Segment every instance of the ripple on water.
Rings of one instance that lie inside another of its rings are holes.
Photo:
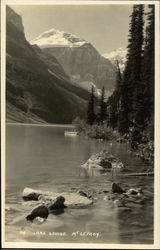
[[[111,148],[108,142],[99,142],[78,137],[74,140],[71,138],[67,139],[63,136],[65,128],[56,128],[21,126],[9,126],[7,129],[7,146],[6,150],[7,154],[6,177],[6,205],[10,208],[6,212],[6,240],[10,241],[49,242],[73,242],[118,243],[126,244],[135,243],[143,244],[152,243],[153,237],[153,209],[154,187],[153,177],[135,177],[111,176],[111,174],[98,171],[88,171],[79,167],[91,156],[92,153],[99,152],[103,149],[108,150],[127,166],[129,172],[137,172],[142,170],[144,166],[141,161],[128,152],[128,145],[113,143]],[[59,192],[76,192],[80,190],[90,193],[95,198],[93,205],[84,209],[65,209],[64,214],[55,215],[50,214],[47,220],[41,224],[27,222],[25,216],[32,210],[31,206],[22,205],[23,201],[21,196],[23,190],[26,186],[46,191]],[[141,187],[145,195],[148,199],[144,209],[136,208],[129,211],[116,208],[111,201],[103,200],[109,190],[113,181],[117,181],[125,189],[136,187]],[[77,230],[82,231],[89,231],[100,232],[101,236],[99,238],[79,237],[75,238],[71,237],[72,232]],[[66,237],[49,236],[48,231],[62,232],[64,231],[68,233]],[[37,235],[33,234],[37,231],[45,231],[48,235]]]

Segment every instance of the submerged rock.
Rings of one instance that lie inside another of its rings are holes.
[[[87,168],[91,168],[102,169],[107,170],[115,168],[119,169],[123,169],[124,167],[123,163],[121,162],[117,159],[111,154],[105,150],[104,150],[100,152],[92,155],[87,161],[86,163],[81,166]]]
[[[30,214],[26,217],[26,219],[32,222],[35,218],[37,223],[43,223],[47,218],[50,212],[51,213],[55,215],[56,215],[64,213],[64,209],[68,207],[73,208],[75,208],[84,207],[92,204],[93,202],[92,200],[85,196],[85,194],[82,190],[79,195],[79,193],[59,193],[45,192],[32,189],[28,188],[25,188],[23,192],[23,200],[24,198],[26,204],[30,203],[29,204],[29,207],[31,207],[31,202],[33,206],[38,206],[32,210]],[[35,197],[38,197],[38,200],[35,201]]]
[[[64,206],[65,198],[62,196],[58,196],[60,197],[57,197],[55,201],[49,208],[51,210],[56,210],[66,208],[65,204]]]
[[[140,196],[140,195],[142,191],[140,188],[135,189],[133,188],[129,189],[126,193],[128,195],[136,195]]]
[[[23,191],[23,192],[22,196],[25,201],[33,200],[38,201],[38,200],[40,193],[37,192],[37,190],[34,190],[29,188],[25,188]]]
[[[48,217],[49,213],[48,208],[46,206],[42,205],[40,206],[39,206],[33,209],[31,213],[32,214],[29,214],[26,218],[27,220],[32,221],[37,217],[39,217],[45,219]]]
[[[40,217],[36,217],[35,220],[39,223],[41,224],[42,223],[47,219]]]
[[[113,202],[116,207],[124,207],[124,204],[123,200],[117,199],[115,199],[114,202]]]
[[[113,184],[112,182],[112,187],[111,188],[113,193],[124,193],[125,192],[118,184],[114,182]]]
[[[131,188],[128,190],[124,190],[116,183],[112,183],[111,190],[110,192],[105,199],[106,201],[107,199],[112,201],[115,207],[120,208],[128,208],[128,211],[132,209],[138,208],[142,208],[146,203],[147,199],[145,195],[143,193],[141,188]]]
[[[91,194],[89,192],[85,192],[81,190],[76,193],[80,194],[82,196],[86,197],[90,199],[92,199],[93,198]]]
[[[84,191],[80,190],[81,191],[76,192],[81,195],[81,196],[88,197],[88,196]]]
[[[40,190],[36,190],[28,188],[25,188],[23,192],[23,200],[25,196],[25,200],[27,201],[29,200],[31,196],[30,194],[34,194],[33,193],[38,197],[37,203],[40,205],[43,205],[47,207],[49,209],[59,209],[67,207],[75,208],[80,207],[84,207],[92,204],[93,202],[92,200],[87,197],[80,195],[82,194],[76,193],[59,193],[45,192]],[[35,200],[33,198],[33,200],[35,204]],[[29,197],[29,199],[28,200],[28,195]]]

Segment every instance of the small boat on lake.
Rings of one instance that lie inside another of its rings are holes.
[[[76,131],[65,131],[64,134],[66,136],[77,136],[78,134],[78,132]]]

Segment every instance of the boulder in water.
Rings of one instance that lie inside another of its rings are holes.
[[[121,194],[125,192],[117,183],[113,182],[112,185],[112,192],[115,193],[120,193]]]
[[[138,195],[139,196],[143,193],[141,188],[131,188],[125,193],[128,195]]]
[[[29,214],[26,218],[27,220],[32,221],[37,217],[39,217],[45,219],[48,217],[49,213],[48,208],[46,206],[42,205],[40,206],[39,206],[33,209],[31,213],[32,214]]]
[[[63,196],[58,196],[53,204],[50,206],[49,207],[50,210],[55,210],[62,209],[66,208],[66,205],[64,205],[65,199]]]
[[[25,201],[33,200],[37,201],[39,197],[40,193],[37,192],[37,190],[34,190],[29,188],[25,188],[23,191],[23,192],[22,196]]]
[[[88,196],[84,191],[80,190],[81,191],[76,192],[81,195],[81,196],[88,197]]]
[[[36,217],[35,220],[40,224],[41,224],[47,219],[40,217]]]
[[[115,207],[119,208],[123,207],[124,208],[129,208],[130,210],[136,208],[140,208],[144,206],[142,205],[145,205],[147,201],[147,197],[142,193],[142,189],[140,188],[131,188],[127,191],[123,190],[118,184],[114,182],[112,185],[111,191],[107,196],[109,201],[110,200],[111,200],[115,206]]]
[[[33,197],[29,194],[33,194],[34,193],[37,198],[38,196],[38,200],[37,202],[39,205],[43,205],[47,207],[49,210],[50,208],[54,209],[60,207],[58,208],[72,207],[70,208],[84,207],[90,205],[93,203],[92,199],[90,199],[87,197],[78,193],[65,193],[67,192],[59,193],[45,192],[40,190],[36,190],[29,188],[25,188],[23,192],[23,198],[25,197],[26,199],[24,200],[28,201],[27,197]],[[36,201],[33,199],[35,205]]]
[[[123,200],[119,199],[115,199],[117,200],[113,200],[115,201],[113,202],[116,207],[124,207],[124,205]]]
[[[89,192],[85,192],[81,190],[76,193],[80,194],[82,196],[86,197],[90,199],[93,198],[91,194]]]
[[[82,167],[89,168],[94,168],[102,170],[102,169],[107,170],[114,168],[121,169],[125,168],[124,167],[123,163],[121,162],[115,157],[111,154],[105,150],[104,150],[100,152],[92,155],[87,161],[86,163],[82,165]]]

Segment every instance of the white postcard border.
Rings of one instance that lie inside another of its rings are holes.
[[[2,234],[2,247],[5,248],[56,248],[70,249],[72,248],[81,249],[160,249],[160,198],[160,134],[160,94],[159,59],[160,55],[159,44],[160,35],[159,37],[159,12],[160,14],[159,5],[159,1],[93,1],[78,1],[44,0],[2,0],[1,7],[1,164],[2,168],[1,181],[1,200],[2,208],[1,212]],[[5,242],[5,176],[5,152],[6,154],[5,145],[5,122],[6,118],[5,116],[6,112],[5,107],[5,82],[6,48],[6,37],[5,33],[6,29],[6,5],[125,5],[142,4],[155,4],[155,166],[154,189],[154,244],[107,244],[73,243],[39,243],[17,242]]]

